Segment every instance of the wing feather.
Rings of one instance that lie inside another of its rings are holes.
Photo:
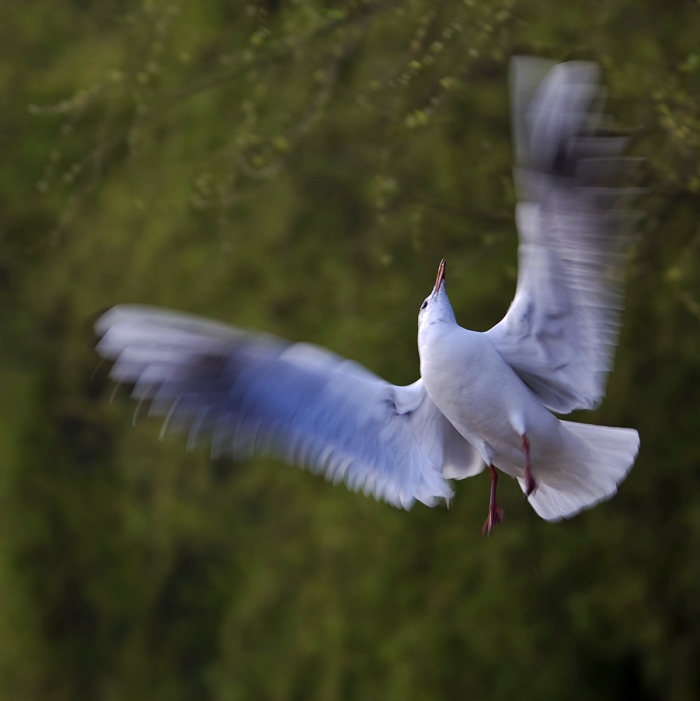
[[[602,120],[602,92],[598,84],[599,69],[594,63],[572,62],[555,65],[539,59],[518,58],[513,62],[512,95],[516,160],[515,181],[520,200],[515,211],[519,234],[519,275],[515,297],[504,319],[487,333],[505,359],[539,399],[550,409],[564,414],[578,408],[594,408],[603,398],[606,378],[612,364],[622,309],[621,279],[629,243],[627,223],[631,214],[617,206],[625,189],[615,184],[630,161],[620,156],[627,140],[595,133]]]

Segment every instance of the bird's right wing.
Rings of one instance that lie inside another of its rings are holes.
[[[576,61],[555,65],[539,59],[517,58],[512,65],[513,126],[517,161],[515,178],[519,199],[516,214],[520,239],[518,280],[515,298],[503,320],[486,333],[508,363],[546,407],[561,413],[596,406],[604,395],[605,381],[612,362],[622,307],[621,280],[627,247],[630,213],[619,207],[620,194],[626,191],[617,184],[630,161],[619,156],[627,139],[598,134],[602,103],[597,64]]]
[[[117,306],[106,313],[96,323],[98,353],[113,363],[111,378],[133,386],[133,397],[150,402],[150,415],[166,416],[163,430],[186,431],[189,435],[188,447],[206,436],[211,442],[212,455],[232,454],[237,457],[268,454],[324,474],[335,483],[343,479],[350,488],[370,493],[394,505],[409,508],[416,499],[430,506],[453,495],[445,476],[461,478],[477,473],[484,467],[475,449],[454,429],[429,398],[421,381],[405,387],[393,386],[357,364],[313,345],[287,342],[186,315],[143,306]]]

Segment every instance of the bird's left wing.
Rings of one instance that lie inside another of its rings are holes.
[[[105,313],[96,323],[98,353],[114,363],[110,375],[119,382],[134,385],[133,397],[150,403],[150,415],[165,416],[164,430],[188,432],[190,448],[201,438],[209,438],[213,457],[228,453],[238,457],[267,454],[326,475],[330,481],[344,480],[351,489],[360,490],[400,507],[409,508],[416,499],[430,506],[453,495],[445,477],[467,477],[484,468],[474,448],[456,431],[428,397],[421,380],[404,388],[392,385],[362,367],[322,348],[241,331],[226,325],[183,314],[142,306],[118,306]]]

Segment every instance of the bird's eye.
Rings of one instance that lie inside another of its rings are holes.
[[[422,310],[423,310],[427,307],[428,303],[428,302],[427,298],[422,304],[420,308]]]

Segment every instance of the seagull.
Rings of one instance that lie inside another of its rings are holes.
[[[421,379],[407,386],[394,386],[360,365],[313,344],[297,343],[177,312],[146,306],[119,304],[96,321],[97,353],[112,363],[110,377],[133,387],[132,397],[149,404],[149,415],[164,417],[161,438],[169,431],[188,433],[188,449],[206,438],[214,458],[227,454],[237,459],[268,455],[308,469],[405,510],[418,501],[431,507],[454,496],[450,480],[472,477],[488,467],[491,483],[488,515],[482,532],[489,535],[504,516],[496,501],[498,470],[516,479],[537,515],[553,523],[612,497],[634,463],[639,447],[638,431],[563,421],[555,415],[596,407],[602,400],[620,325],[622,272],[628,248],[624,225],[630,214],[617,205],[624,189],[613,181],[624,168],[625,138],[601,134],[603,96],[596,63],[574,61],[555,65],[541,59],[515,58],[510,69],[515,152],[516,220],[519,236],[519,272],[515,296],[503,320],[485,333],[459,327],[446,292],[445,259],[440,263],[434,286],[417,316]]]

